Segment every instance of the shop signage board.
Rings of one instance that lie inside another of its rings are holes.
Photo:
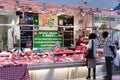
[[[38,31],[34,31],[34,35],[33,46],[34,48],[45,49],[45,50],[48,49],[55,49],[56,47],[56,43],[60,42],[58,43],[60,43],[60,47],[62,47],[62,36],[58,34],[58,31],[48,30],[50,31],[46,30],[42,30]]]
[[[33,17],[33,24],[35,25],[39,25],[39,15],[38,14],[34,14]]]
[[[99,17],[100,16],[95,16],[94,19],[95,22],[100,22],[111,21],[115,21],[115,17],[109,17],[105,16]]]
[[[25,30],[32,31],[33,30],[33,26],[20,26],[20,30],[24,30],[25,32]]]
[[[94,26],[99,26],[99,27],[104,24],[107,24],[105,25],[113,27],[117,25],[118,25],[120,21],[120,17],[112,16],[95,16],[94,19]]]
[[[35,26],[30,26],[28,25],[33,25],[33,24],[37,25],[38,24],[37,20],[38,21],[37,19],[38,15],[37,14],[29,13],[25,13],[24,16],[24,25],[22,26],[20,26],[20,41],[21,45],[20,43],[21,48],[33,48],[33,27]],[[26,25],[27,25],[27,26],[26,27]]]
[[[33,27],[31,26],[20,26],[20,31],[21,29],[20,34],[20,36],[21,48],[32,48],[33,44],[32,46],[33,42]]]

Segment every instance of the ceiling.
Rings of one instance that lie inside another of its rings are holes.
[[[43,3],[30,0],[5,0],[7,1],[3,0],[0,0],[0,10],[15,10],[13,11],[17,10],[21,11],[22,13],[22,11],[27,12],[31,10],[33,11],[31,12],[38,13],[48,12],[51,13],[57,13],[62,11],[66,11],[65,10],[71,13],[73,12],[77,12],[75,11],[79,12],[78,6],[63,5],[56,4],[52,3],[51,4],[49,3]],[[46,8],[46,12],[45,10]]]
[[[83,6],[84,4],[82,3],[87,2],[87,5],[86,6],[100,8],[114,8],[120,1],[120,0],[33,0],[31,1],[37,2],[50,3],[63,4],[71,5],[78,6]]]
[[[32,10],[32,12],[37,13],[50,13],[54,14],[63,12],[66,13],[70,14],[79,13],[82,7],[83,8],[87,11],[87,10],[91,10],[90,3],[93,3],[98,5],[99,6],[101,3],[102,5],[100,6],[105,6],[103,5],[108,4],[113,5],[109,3],[112,3],[112,0],[109,0],[110,1],[107,3],[104,2],[108,1],[108,0],[105,0],[101,2],[101,0],[91,0],[93,1],[89,0],[0,0],[0,12],[4,10],[4,11],[7,10],[13,11],[30,12],[28,11]],[[94,6],[96,5],[92,5],[92,9],[95,9],[96,11],[96,7],[97,9],[100,8],[96,6],[95,8]],[[111,10],[111,8],[109,8],[109,9],[105,7],[106,8],[101,8],[104,10]],[[87,2],[85,5],[84,1],[88,1]],[[99,5],[97,4],[100,3]],[[94,1],[96,2],[93,2]],[[78,5],[79,4],[81,5]]]

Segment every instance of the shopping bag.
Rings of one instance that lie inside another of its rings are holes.
[[[116,58],[114,58],[113,62],[115,66],[119,67],[119,59],[117,55]]]
[[[90,59],[94,59],[93,50],[94,49],[90,49],[85,53],[84,57]]]

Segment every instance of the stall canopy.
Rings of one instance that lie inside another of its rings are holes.
[[[87,2],[86,6],[92,7],[103,8],[114,8],[119,2],[119,0],[32,0],[30,1],[42,2],[46,3],[50,3],[63,4],[61,5],[65,4],[63,5],[69,5],[82,6],[84,5],[84,2]]]
[[[32,11],[36,13],[42,13],[46,8],[46,11],[48,7],[49,9],[49,11],[57,11],[59,8],[59,10],[64,9],[69,9],[71,11],[75,12],[77,11],[79,7],[86,7],[91,8],[89,7],[94,8],[108,8],[112,9],[111,8],[113,9],[119,4],[120,0],[119,1],[117,0],[0,0],[0,10],[17,10],[21,11],[19,10],[23,11],[24,9],[24,12]]]

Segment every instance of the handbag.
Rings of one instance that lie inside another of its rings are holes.
[[[85,58],[90,59],[94,59],[94,54],[93,56],[94,49],[93,51],[94,44],[93,46],[94,43],[92,39],[92,48],[87,51],[85,55]]]

